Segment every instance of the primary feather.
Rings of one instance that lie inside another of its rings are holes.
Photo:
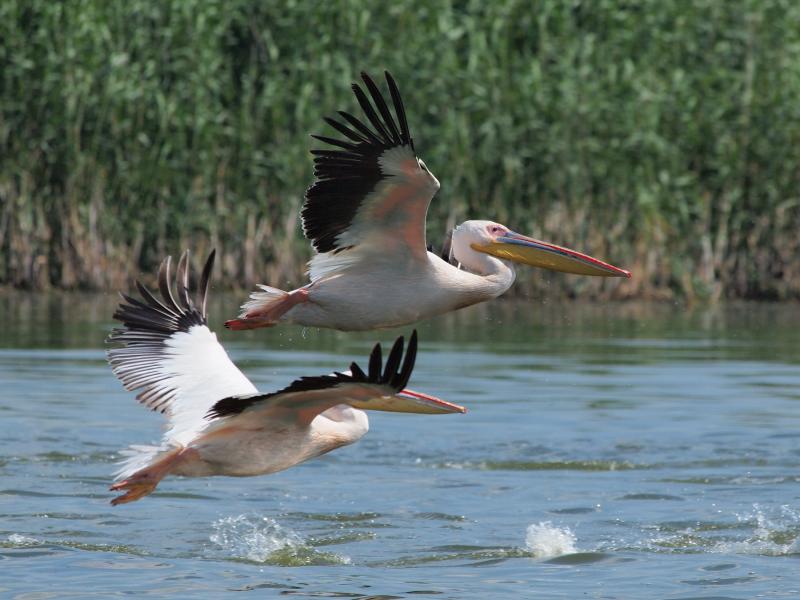
[[[198,303],[193,302],[188,293],[188,253],[182,254],[177,271],[177,299],[172,293],[170,282],[171,261],[169,257],[162,262],[158,279],[162,300],[158,299],[137,282],[143,301],[123,294],[124,301],[113,315],[125,326],[112,332],[108,341],[117,346],[108,350],[108,357],[114,373],[128,390],[140,390],[137,399],[144,405],[167,416],[169,425],[163,442],[170,445],[186,445],[207,426],[206,414],[216,401],[224,397],[257,393],[257,389],[232,362],[208,325],[205,312],[209,275],[216,255],[213,251],[208,258],[201,279]]]

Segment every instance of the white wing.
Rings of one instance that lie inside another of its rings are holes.
[[[188,295],[188,252],[182,256],[176,274],[177,302],[170,288],[170,258],[164,260],[159,271],[160,301],[138,282],[137,286],[142,296],[141,301],[126,295],[113,317],[125,325],[111,333],[109,342],[120,345],[108,351],[108,358],[114,372],[128,390],[141,390],[136,398],[144,405],[167,415],[169,422],[164,442],[175,445],[187,445],[209,424],[206,415],[216,402],[227,397],[257,393],[257,389],[232,362],[212,331],[207,327],[206,304],[208,281],[215,255],[212,251],[203,270],[198,298],[199,309]]]
[[[439,188],[439,182],[416,156],[398,88],[388,71],[386,77],[396,116],[396,121],[375,83],[363,72],[362,77],[372,99],[372,103],[358,84],[353,84],[353,90],[371,126],[340,110],[342,121],[326,118],[327,122],[347,139],[340,139],[318,136],[313,137],[338,148],[334,150],[311,150],[315,157],[315,181],[306,193],[306,200],[301,213],[304,231],[318,253],[309,264],[309,274],[312,281],[346,268],[371,256],[389,255],[397,259],[426,261],[425,223],[429,203]]]

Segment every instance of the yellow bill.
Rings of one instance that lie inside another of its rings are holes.
[[[352,401],[348,403],[355,408],[366,410],[375,410],[391,412],[430,414],[467,413],[466,408],[435,397],[408,389],[404,389],[395,395],[371,398],[368,400]]]
[[[563,272],[584,275],[610,277],[620,277],[631,278],[630,272],[585,254],[509,231],[504,235],[487,244],[471,244],[473,249],[499,258],[533,266]]]

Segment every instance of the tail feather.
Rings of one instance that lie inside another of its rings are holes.
[[[147,467],[158,460],[162,454],[172,450],[176,447],[163,444],[158,446],[150,445],[132,445],[127,448],[119,451],[123,458],[117,463],[119,468],[114,473],[115,481],[127,479],[137,472]]]
[[[242,319],[247,318],[255,312],[262,312],[275,303],[286,298],[289,294],[285,291],[265,285],[259,284],[258,287],[263,291],[255,291],[251,293],[250,300],[245,303],[241,306],[241,311],[239,317]]]

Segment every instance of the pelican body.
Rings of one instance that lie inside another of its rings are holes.
[[[426,249],[425,225],[429,203],[440,187],[439,181],[416,155],[400,93],[390,73],[384,73],[394,109],[394,114],[372,78],[361,73],[367,93],[356,83],[351,87],[366,117],[366,122],[340,110],[338,119],[325,119],[343,138],[313,136],[334,149],[313,149],[316,179],[307,191],[302,213],[303,231],[317,252],[309,263],[310,284],[289,292],[263,285],[251,295],[238,318],[226,322],[227,327],[238,330],[270,326],[283,322],[345,330],[365,330],[399,326],[494,298],[508,290],[515,280],[514,262],[578,274],[615,277],[631,277],[629,272],[582,253],[524,236],[492,221],[467,221],[452,231],[451,246],[444,260]]]
[[[345,273],[331,276],[302,288],[300,293],[307,293],[307,300],[296,304],[278,318],[282,321],[315,327],[324,327],[347,331],[376,329],[400,326],[487,300],[503,294],[512,284],[515,276],[513,268],[498,259],[492,259],[489,272],[479,274],[457,269],[431,252],[426,252],[425,260],[428,264],[420,265],[408,260],[405,265],[380,257],[354,265]],[[261,298],[261,292],[253,294],[256,302]]]
[[[260,393],[230,359],[208,326],[206,315],[207,289],[214,258],[212,251],[203,270],[196,304],[188,291],[188,253],[182,256],[177,271],[174,295],[170,280],[170,258],[164,261],[159,272],[160,300],[137,281],[142,300],[126,295],[114,315],[124,326],[111,332],[108,358],[114,372],[128,390],[139,390],[138,402],[167,416],[169,426],[160,445],[129,447],[111,490],[126,492],[111,504],[129,503],[152,492],[164,476],[253,476],[278,472],[356,441],[368,432],[368,418],[363,409],[434,414],[466,411],[463,407],[405,388],[413,370],[417,351],[417,337],[414,331],[404,355],[404,338],[398,338],[389,354],[384,368],[380,344],[375,344],[366,372],[353,362],[349,371],[299,379],[276,392]]]

